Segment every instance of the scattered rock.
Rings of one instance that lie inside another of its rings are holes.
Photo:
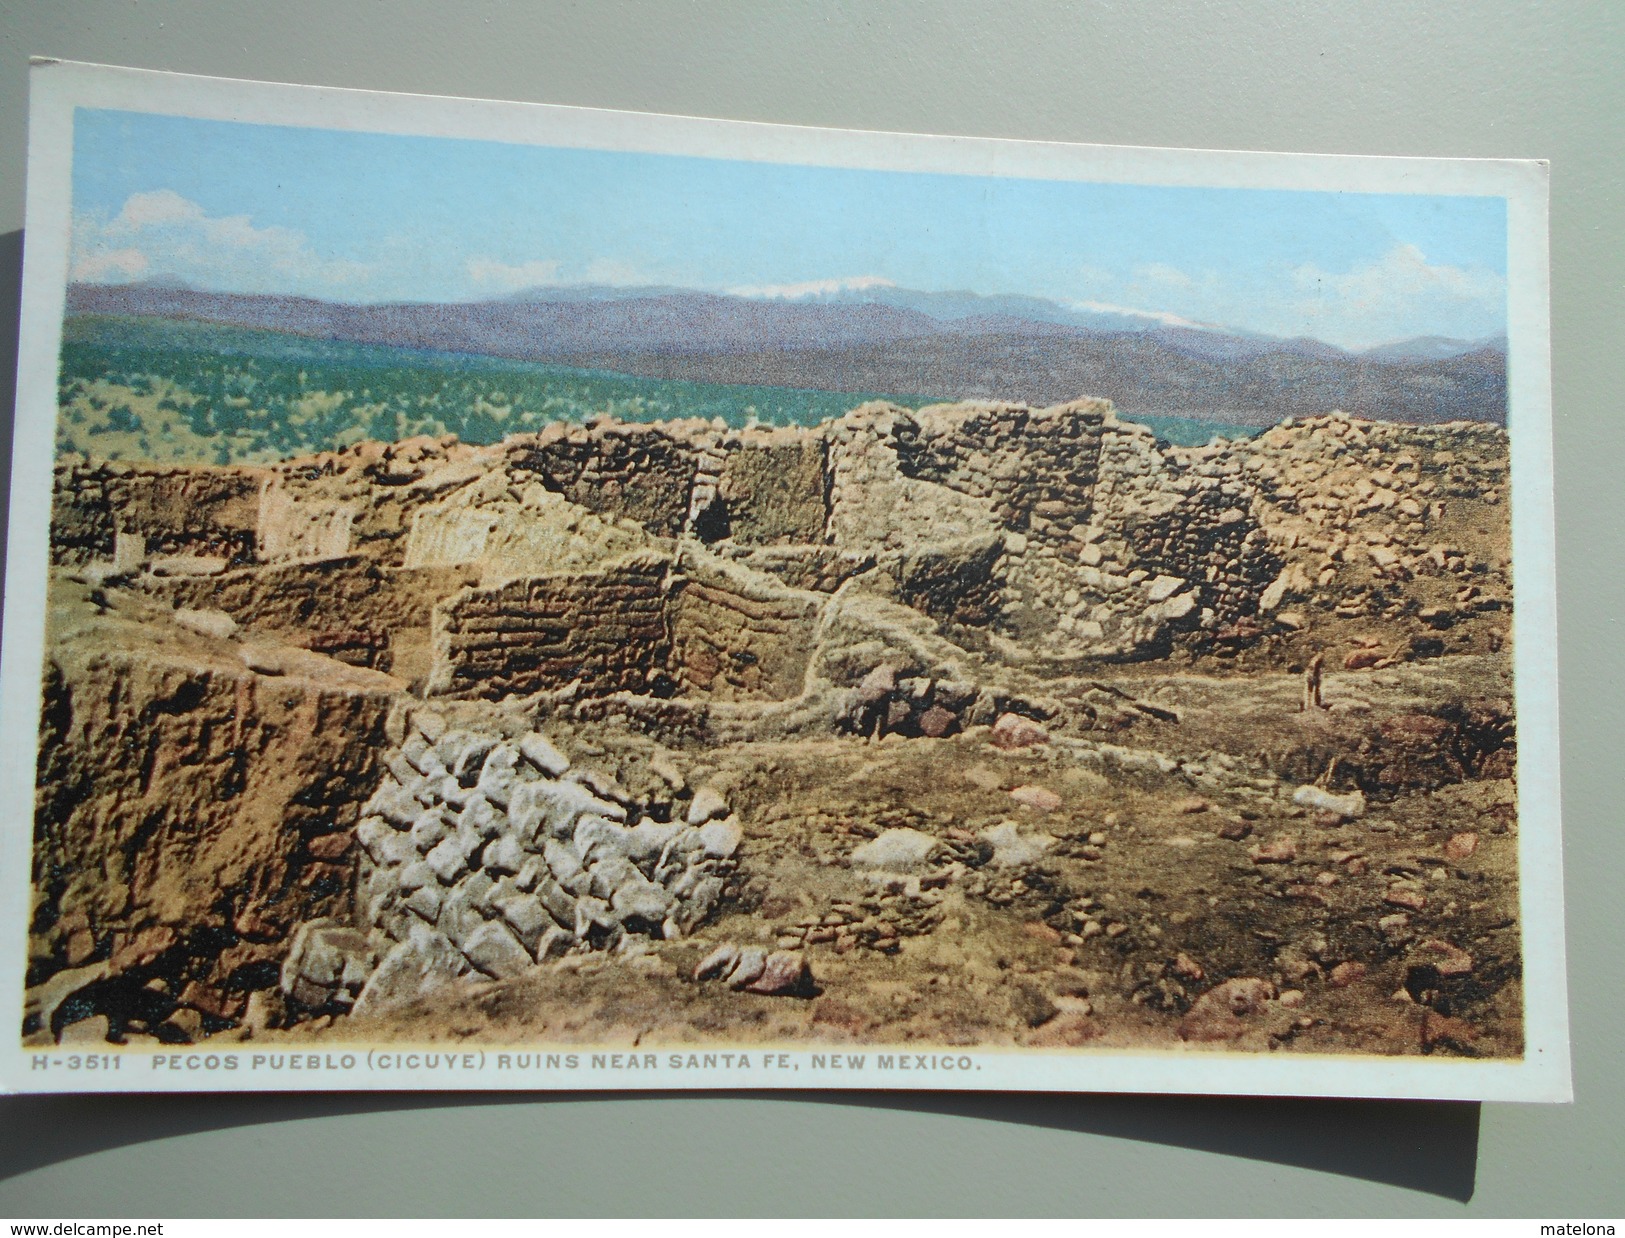
[[[752,984],[762,977],[766,969],[767,956],[765,951],[756,947],[744,947],[739,950],[734,965],[723,978],[733,989],[742,989]]]
[[[1336,814],[1345,819],[1356,819],[1365,813],[1366,805],[1363,793],[1357,790],[1346,795],[1339,795],[1312,784],[1307,784],[1296,788],[1291,801],[1296,805],[1314,810]]]
[[[1471,974],[1474,968],[1474,960],[1468,952],[1449,942],[1439,939],[1430,939],[1413,946],[1408,955],[1409,962],[1414,965],[1431,965],[1440,977],[1457,977]]]
[[[1385,892],[1383,901],[1388,904],[1411,911],[1421,911],[1427,906],[1427,896],[1420,891],[1402,886],[1393,886]]]
[[[391,948],[366,982],[355,1002],[352,1013],[356,1018],[372,1015],[412,1001],[452,982],[469,971],[469,964],[462,954],[438,933],[415,934]]]
[[[1405,913],[1401,912],[1383,916],[1378,921],[1378,927],[1385,937],[1392,939],[1398,939],[1408,936],[1410,931],[1410,918]]]
[[[532,966],[533,959],[506,924],[490,921],[481,925],[470,934],[464,944],[463,953],[475,968],[497,979],[509,979],[522,974]]]
[[[1077,1012],[1062,1012],[1043,1023],[1026,1038],[1025,1044],[1037,1048],[1065,1048],[1081,1046],[1099,1038],[1103,1033],[1101,1026],[1091,1016]]]
[[[56,1041],[63,1046],[81,1046],[104,1045],[113,1040],[110,1019],[105,1015],[97,1014],[77,1021],[62,1027]]]
[[[1023,785],[1015,788],[1009,792],[1010,797],[1020,804],[1039,813],[1047,814],[1060,808],[1063,802],[1060,796],[1047,788],[1036,785]]]
[[[280,676],[286,673],[286,662],[280,651],[265,646],[249,645],[243,647],[240,655],[244,665],[255,673],[267,676]]]
[[[352,1006],[372,969],[372,945],[364,932],[325,918],[300,924],[294,931],[280,974],[280,989],[285,998],[308,1011],[319,1012],[334,1007],[347,1010]]]
[[[1155,608],[1157,615],[1164,620],[1180,620],[1191,614],[1198,607],[1198,598],[1192,591],[1169,598]]]
[[[792,950],[779,950],[766,957],[759,975],[744,986],[745,991],[759,994],[781,996],[812,996],[812,972],[804,953]]]
[[[711,787],[702,787],[695,795],[689,806],[685,818],[688,825],[697,826],[727,815],[729,808],[727,800],[719,791]]]
[[[856,694],[857,702],[861,705],[874,705],[885,700],[897,691],[897,669],[889,664],[882,664],[870,670],[859,684]]]
[[[723,943],[715,948],[696,965],[692,977],[698,981],[721,978],[731,973],[738,962],[740,954],[739,947],[732,943]]]
[[[623,922],[636,919],[652,925],[662,924],[675,908],[675,897],[662,886],[634,875],[615,889],[610,899],[611,908],[617,918]]]
[[[1264,979],[1250,977],[1227,980],[1202,995],[1180,1022],[1178,1031],[1181,1038],[1188,1041],[1211,1042],[1237,1039],[1252,1029],[1252,1021],[1267,1010],[1276,995],[1275,987]]]
[[[255,990],[248,995],[241,1025],[248,1035],[262,1034],[281,1025],[286,1016],[286,1009],[278,990]],[[357,1007],[361,1004],[358,996]]]
[[[989,740],[995,747],[1007,750],[1014,750],[1049,743],[1049,735],[1046,729],[1031,719],[1012,713],[1006,713],[999,716],[990,731]]]
[[[884,831],[875,838],[854,849],[851,856],[852,862],[865,867],[885,869],[899,869],[916,867],[925,864],[937,851],[941,845],[939,840],[933,836],[910,828],[892,828]]]
[[[1290,839],[1276,839],[1266,844],[1256,845],[1248,852],[1253,864],[1286,864],[1294,862],[1297,858],[1298,852],[1296,842]]]
[[[1328,974],[1328,982],[1335,988],[1346,988],[1362,980],[1368,972],[1366,965],[1357,961],[1344,961],[1332,967]]]
[[[1170,807],[1175,814],[1197,814],[1206,812],[1211,808],[1211,804],[1206,799],[1196,796],[1190,796],[1175,800]]]
[[[1451,860],[1460,861],[1467,859],[1475,853],[1479,840],[1476,832],[1466,831],[1453,834],[1447,839],[1443,849],[1444,855]]]
[[[717,859],[727,859],[733,856],[743,841],[743,829],[735,817],[729,817],[722,820],[711,820],[699,828],[698,832],[700,845],[705,855]]]
[[[1154,603],[1161,603],[1171,597],[1185,586],[1186,581],[1178,577],[1166,575],[1159,575],[1150,581],[1146,588],[1146,596],[1148,601]]]
[[[991,863],[1000,867],[1014,867],[1032,864],[1054,845],[1055,838],[1047,834],[1021,834],[1016,823],[1012,821],[1004,821],[995,826],[983,831],[980,837],[994,847]]]
[[[235,619],[222,610],[179,608],[174,613],[175,623],[206,636],[222,640],[229,639],[235,635],[238,629]]]
[[[485,849],[482,860],[483,866],[488,872],[511,875],[520,872],[529,856],[516,837],[511,834],[502,834],[493,840]]]
[[[516,745],[521,756],[544,775],[555,778],[560,777],[570,770],[571,761],[540,733],[530,733],[521,738]]]

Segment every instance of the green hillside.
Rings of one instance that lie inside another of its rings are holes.
[[[390,441],[421,434],[453,434],[467,443],[486,444],[557,421],[578,421],[599,413],[637,422],[688,417],[719,418],[735,428],[752,422],[810,425],[842,414],[865,400],[881,398],[917,408],[943,397],[668,381],[483,356],[392,348],[173,319],[86,315],[65,320],[59,382],[58,450],[114,459],[174,462],[260,463],[375,439]],[[1214,432],[1237,430],[1179,418],[1142,418],[1175,442],[1205,442]]]

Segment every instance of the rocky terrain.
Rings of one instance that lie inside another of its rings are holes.
[[[264,467],[148,466],[63,457],[57,472],[25,1041],[104,1040],[130,1045],[241,1037],[617,1044],[807,1042],[1517,1056],[1522,1045],[1506,432],[1478,422],[1421,427],[1331,415],[1281,423],[1253,439],[1173,448],[1095,399],[1043,408],[983,401],[910,410],[873,403],[810,430],[598,419],[474,448],[445,438],[372,443]]]

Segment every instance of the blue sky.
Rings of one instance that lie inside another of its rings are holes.
[[[481,299],[535,286],[576,284],[665,285],[779,296],[888,283],[919,290],[1030,294],[1058,301],[1362,347],[1417,335],[1477,338],[1505,331],[1506,215],[1504,199],[1152,187],[839,169],[255,125],[80,109],[75,124],[72,278],[106,283],[167,277],[222,291],[292,293],[348,301]]]

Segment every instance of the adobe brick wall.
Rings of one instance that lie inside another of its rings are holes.
[[[216,555],[234,562],[251,562],[256,556],[261,490],[268,476],[263,470],[182,466],[137,466],[116,462],[60,462],[55,471],[51,545],[56,562],[79,564],[113,559],[116,536],[120,531],[144,536],[151,555]]]
[[[725,510],[728,534],[737,543],[755,545],[819,544],[824,541],[827,513],[825,443],[801,430],[747,432],[728,445],[717,491]]]
[[[717,561],[703,564],[688,555],[671,603],[671,654],[673,671],[680,693],[722,700],[761,699],[782,700],[798,695],[802,689],[822,606],[821,597],[789,590]]]
[[[514,439],[508,457],[516,469],[537,474],[550,489],[596,513],[633,519],[657,536],[675,537],[683,530],[689,510],[691,494],[700,465],[700,447],[683,432],[691,423],[627,423],[603,421],[587,426],[553,426],[537,435]]]
[[[590,571],[517,579],[496,587],[464,589],[435,607],[432,636],[434,659],[427,690],[435,694],[495,698],[532,693],[580,681],[585,692],[599,694],[621,691],[662,692],[670,648],[665,609],[671,557],[655,552],[639,552]]]

